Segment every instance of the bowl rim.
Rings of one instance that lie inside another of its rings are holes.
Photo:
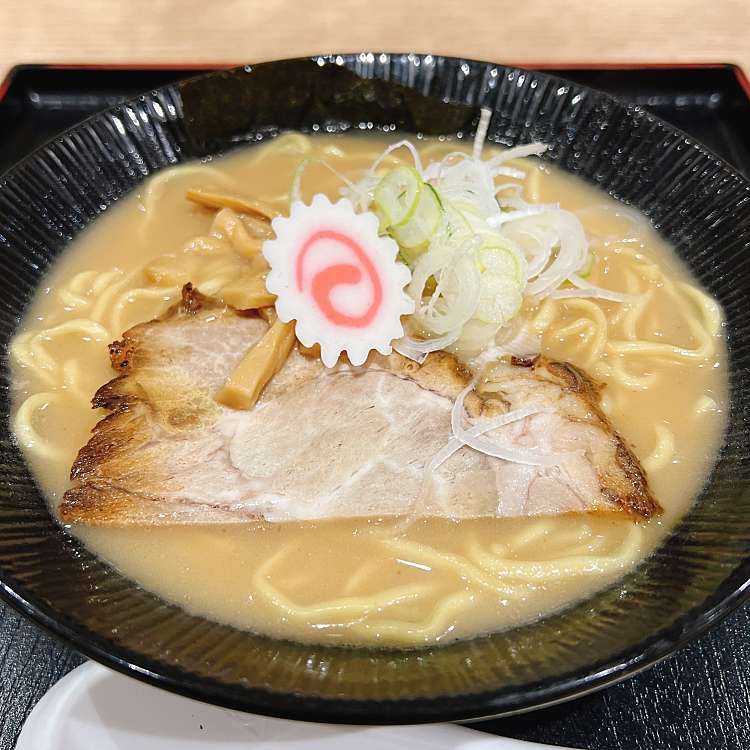
[[[309,696],[248,687],[233,694],[233,686],[209,680],[126,648],[89,630],[45,603],[12,576],[0,571],[0,599],[51,634],[67,642],[84,655],[125,675],[187,697],[232,709],[302,721],[359,724],[410,724],[446,721],[469,723],[539,710],[587,695],[633,676],[661,661],[702,635],[750,599],[750,558],[746,558],[702,603],[693,607],[672,623],[586,672],[575,672],[542,681],[511,694],[495,690],[458,696],[444,694],[427,698],[378,700]],[[430,53],[370,51],[316,54],[257,62],[251,66],[339,58],[352,62],[361,55],[412,56],[423,57],[428,55],[437,60],[495,66],[506,71],[526,71],[588,91],[630,110],[637,108],[650,121],[679,136],[749,188],[750,181],[726,160],[682,130],[639,106],[590,86],[575,83],[547,70]],[[240,65],[203,72],[125,99],[117,104],[98,111],[52,137],[15,162],[0,175],[0,182],[24,165],[32,162],[48,145],[106,114],[137,101],[141,96],[168,91],[187,81],[202,79],[248,66]],[[515,699],[522,705],[508,706]]]
[[[750,576],[737,576],[743,582],[731,586],[728,595],[709,597],[718,601],[707,609],[695,607],[670,626],[652,635],[649,639],[611,659],[607,666],[595,672],[551,679],[543,686],[522,691],[527,705],[510,708],[504,705],[506,698],[496,698],[497,691],[468,695],[470,702],[481,707],[481,712],[451,709],[456,697],[443,695],[430,698],[374,701],[343,698],[324,698],[253,689],[252,693],[269,698],[258,702],[233,697],[231,685],[218,690],[208,690],[206,681],[190,673],[161,665],[157,662],[92,634],[84,628],[66,624],[52,609],[33,597],[25,597],[5,580],[0,580],[0,599],[49,633],[73,646],[83,655],[124,675],[188,698],[221,706],[228,709],[299,721],[372,725],[454,722],[468,724],[533,712],[580,698],[611,686],[636,675],[662,661],[700,637],[750,599]],[[409,706],[403,720],[394,721],[386,716],[391,707]]]

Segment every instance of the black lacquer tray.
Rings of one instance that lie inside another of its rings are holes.
[[[709,635],[648,672],[606,690],[559,707],[543,709],[527,715],[483,723],[477,727],[502,734],[581,748],[746,747],[750,742],[748,680],[747,610],[742,610]],[[583,67],[549,72],[613,94],[653,112],[694,136],[745,174],[750,174],[750,107],[747,84],[741,72],[731,66],[614,68]],[[133,95],[199,72],[194,69],[115,69],[30,66],[16,69],[4,86],[0,86],[0,112],[0,171],[44,141],[88,115]],[[10,611],[0,609],[0,748],[12,747],[20,722],[44,689],[80,659],[77,655]],[[593,686],[607,683],[604,674]],[[636,663],[646,667],[648,658]],[[677,643],[680,634],[671,634]]]

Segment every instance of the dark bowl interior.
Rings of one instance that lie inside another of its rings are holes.
[[[472,135],[481,105],[494,110],[489,139],[507,146],[539,139],[553,146],[545,158],[643,211],[725,307],[730,354],[731,410],[725,444],[704,493],[682,525],[645,564],[614,587],[562,613],[519,629],[444,647],[409,652],[307,646],[254,635],[190,615],[137,587],[91,554],[53,522],[8,429],[8,365],[2,371],[5,394],[0,441],[0,594],[9,602],[92,657],[119,670],[189,696],[243,710],[316,721],[384,723],[469,719],[535,708],[605,686],[655,662],[706,629],[745,599],[750,573],[750,496],[748,481],[748,394],[740,385],[748,364],[750,273],[750,184],[706,149],[643,110],[553,76],[479,62],[426,55],[359,54],[271,63],[211,74],[155,91],[95,116],[35,152],[0,179],[0,337],[5,348],[43,272],[79,231],[155,170],[268,138],[285,129],[332,132],[395,126],[397,131]]]

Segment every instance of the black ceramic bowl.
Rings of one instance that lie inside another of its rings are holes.
[[[95,116],[33,153],[0,179],[0,335],[5,348],[45,269],[79,231],[155,170],[186,160],[224,152],[238,145],[272,137],[282,129],[335,132],[384,127],[412,133],[473,133],[480,105],[494,110],[488,138],[506,146],[538,139],[553,146],[544,158],[645,212],[725,308],[730,352],[731,410],[725,444],[704,493],[680,527],[645,564],[614,587],[562,613],[514,630],[430,650],[388,651],[307,646],[254,635],[189,615],[141,589],[108,567],[53,523],[8,429],[8,366],[3,366],[5,396],[0,441],[0,594],[11,604],[88,655],[123,672],[192,697],[242,710],[315,721],[391,723],[472,719],[536,708],[609,685],[659,660],[711,626],[746,598],[750,573],[750,495],[747,422],[750,394],[740,386],[748,365],[750,326],[750,183],[706,149],[641,109],[553,76],[479,62],[426,55],[359,54],[272,63],[210,74],[155,91]]]

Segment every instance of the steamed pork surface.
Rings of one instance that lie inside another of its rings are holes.
[[[113,412],[99,423],[73,466],[72,477],[78,484],[66,493],[61,510],[64,521],[106,525],[245,522],[256,517],[272,522],[405,515],[454,518],[533,516],[574,512],[611,511],[646,517],[659,512],[637,460],[600,412],[598,387],[573,366],[540,358],[496,364],[465,402],[468,414],[475,418],[491,418],[525,406],[540,406],[544,410],[487,434],[515,449],[556,454],[557,464],[544,466],[509,462],[463,447],[433,471],[427,467],[451,435],[451,409],[471,376],[450,354],[434,353],[421,366],[398,355],[371,357],[365,367],[325,370],[319,362],[294,351],[252,411],[235,411],[218,404],[213,397],[248,347],[259,340],[268,327],[263,318],[236,313],[187,288],[181,306],[161,320],[136,326],[110,347],[112,364],[122,374],[98,390],[93,403]]]

